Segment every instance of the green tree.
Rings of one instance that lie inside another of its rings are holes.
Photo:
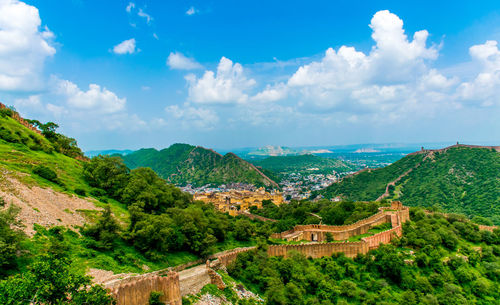
[[[96,248],[106,250],[110,250],[116,240],[120,239],[120,234],[121,228],[114,216],[113,216],[109,205],[106,205],[101,215],[97,218],[95,223],[91,225],[85,225],[82,231],[83,234],[91,238],[97,242],[95,245]]]
[[[20,209],[12,205],[11,205],[6,209],[1,210],[4,204],[3,200],[1,200],[0,209],[0,278],[6,275],[8,271],[17,267],[16,257],[17,257],[16,253],[20,250],[20,242],[26,238],[24,233],[19,229],[16,229],[22,224],[15,219]]]
[[[247,219],[240,219],[238,220],[237,220],[234,226],[234,230],[235,238],[238,240],[243,241],[247,241],[251,239],[252,235],[255,230],[255,226]]]
[[[0,304],[10,305],[19,304],[72,304],[76,305],[91,304],[99,305],[104,304],[115,304],[113,299],[102,286],[92,285],[90,277],[81,275],[71,270],[69,258],[53,254],[42,254],[37,258],[28,271],[18,275],[10,277],[3,281],[0,281]]]

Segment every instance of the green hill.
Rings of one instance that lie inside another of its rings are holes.
[[[319,193],[329,198],[339,196],[352,200],[363,201],[375,200],[384,198],[401,200],[405,205],[412,206],[437,207],[446,212],[464,213],[469,216],[481,216],[489,218],[496,223],[500,223],[500,154],[496,149],[458,145],[445,149],[419,152],[411,154],[384,168],[371,170],[365,170],[355,175],[345,178],[340,182],[334,184]],[[382,196],[387,190],[387,194]]]
[[[302,154],[304,155],[284,156],[273,156],[260,160],[252,161],[255,165],[271,171],[277,173],[283,174],[295,172],[306,173],[331,173],[335,171],[339,172],[352,170],[355,167],[339,159],[325,158],[311,154]],[[310,170],[315,169],[317,170]]]
[[[127,166],[131,168],[144,167],[150,167],[162,177],[175,184],[192,184],[196,186],[207,184],[246,183],[262,186],[268,186],[277,187],[276,182],[269,178],[253,165],[243,160],[231,152],[223,156],[215,151],[198,146],[194,146],[186,144],[174,144],[168,148],[160,150],[152,149],[142,149],[126,155],[121,156]]]

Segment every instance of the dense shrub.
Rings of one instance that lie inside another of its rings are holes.
[[[33,168],[33,173],[45,179],[55,183],[59,183],[58,177],[56,173],[51,169],[43,165],[38,165]]]
[[[76,194],[80,196],[86,196],[86,191],[83,189],[77,188],[74,190],[75,194]]]

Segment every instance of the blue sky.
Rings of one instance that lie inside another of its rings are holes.
[[[231,148],[268,145],[311,146],[362,143],[404,142],[409,143],[454,141],[497,144],[500,139],[500,37],[500,2],[492,1],[306,1],[35,1],[0,0],[0,100],[15,107],[25,116],[59,123],[63,133],[76,138],[84,150],[116,148],[165,147],[177,141],[217,148]]]

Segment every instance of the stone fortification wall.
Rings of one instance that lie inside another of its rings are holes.
[[[492,232],[496,229],[498,229],[498,226],[490,226],[482,225],[478,225],[479,229],[482,230],[486,230]]]
[[[309,225],[297,225],[291,230],[279,233],[273,233],[270,238],[283,239],[290,241],[298,241],[302,240],[319,242],[326,241],[326,236],[328,232],[332,235],[334,240],[346,240],[352,237],[366,233],[373,227],[385,223],[392,223],[392,227],[398,226],[398,224],[403,223],[410,219],[409,216],[409,208],[402,205],[400,201],[394,201],[390,207],[383,207],[379,208],[379,213],[372,215],[353,224],[340,226],[320,225],[315,224]],[[397,220],[397,224],[393,222]]]
[[[218,259],[221,265],[226,266],[227,266],[237,258],[238,254],[252,250],[256,248],[257,247],[247,247],[245,248],[241,248],[226,252],[226,253],[219,255],[213,256],[210,258],[217,259]]]
[[[479,148],[492,149],[498,152],[500,152],[500,146],[488,146],[476,145],[458,144],[457,142],[457,144],[449,146],[444,148],[438,149],[424,149],[408,154],[409,155],[413,155],[425,153],[444,152],[446,152],[448,149],[460,147],[473,148]]]
[[[373,235],[368,237],[362,238],[362,241],[366,242],[367,245],[369,250],[375,249],[379,247],[380,244],[386,244],[390,243],[393,238],[402,236],[402,226],[398,226],[391,229]]]
[[[110,292],[115,298],[117,302],[117,305],[148,305],[150,295],[152,291],[158,291],[163,292],[163,296],[159,299],[164,303],[170,305],[182,305],[182,300],[180,292],[179,277],[178,273],[174,272],[170,272],[165,278],[157,275],[149,276],[141,276],[131,281],[120,283],[112,288],[108,288]]]
[[[267,252],[269,256],[280,256],[287,257],[290,251],[295,251],[300,253],[307,257],[318,258],[326,256],[330,256],[335,253],[344,253],[348,257],[354,257],[361,253],[366,254],[369,249],[367,243],[363,241],[359,242],[347,242],[325,243],[312,243],[296,245],[270,245]]]
[[[217,285],[220,289],[224,289],[224,284],[220,276],[213,269],[228,265],[236,259],[239,254],[256,248],[248,247],[223,252],[209,257],[214,261],[177,272],[169,270],[166,277],[160,275],[167,273],[163,270],[147,274],[109,282],[104,285],[115,297],[118,305],[140,305],[147,304],[151,291],[162,291],[164,295],[162,301],[170,305],[182,305],[181,296],[199,292],[204,285],[211,283]],[[363,234],[364,230],[368,231],[370,227],[381,223],[388,222],[392,224],[392,229],[364,238],[358,242],[341,242],[321,243],[317,242],[295,245],[268,245],[267,255],[272,256],[280,256],[287,257],[291,251],[295,251],[307,257],[318,258],[338,253],[343,253],[348,257],[354,257],[360,254],[366,254],[370,249],[375,249],[381,244],[387,244],[394,238],[402,235],[402,224],[409,219],[409,209],[402,206],[400,202],[394,202],[390,208],[381,208],[379,213],[360,221],[355,224],[346,226],[325,226],[319,225],[297,226],[295,230],[279,233],[281,235],[297,234],[297,236],[306,236],[310,234],[317,234],[317,238],[326,238],[326,231],[338,234]],[[194,262],[190,264],[179,266],[177,270],[185,268],[199,262]],[[349,228],[343,231],[333,231],[340,227]],[[298,227],[303,231],[296,231]]]
[[[39,134],[41,134],[41,132],[39,130],[29,123],[16,112],[13,112],[12,118],[17,121],[24,126],[29,129]],[[2,103],[0,103],[0,109],[7,109],[8,107]]]

